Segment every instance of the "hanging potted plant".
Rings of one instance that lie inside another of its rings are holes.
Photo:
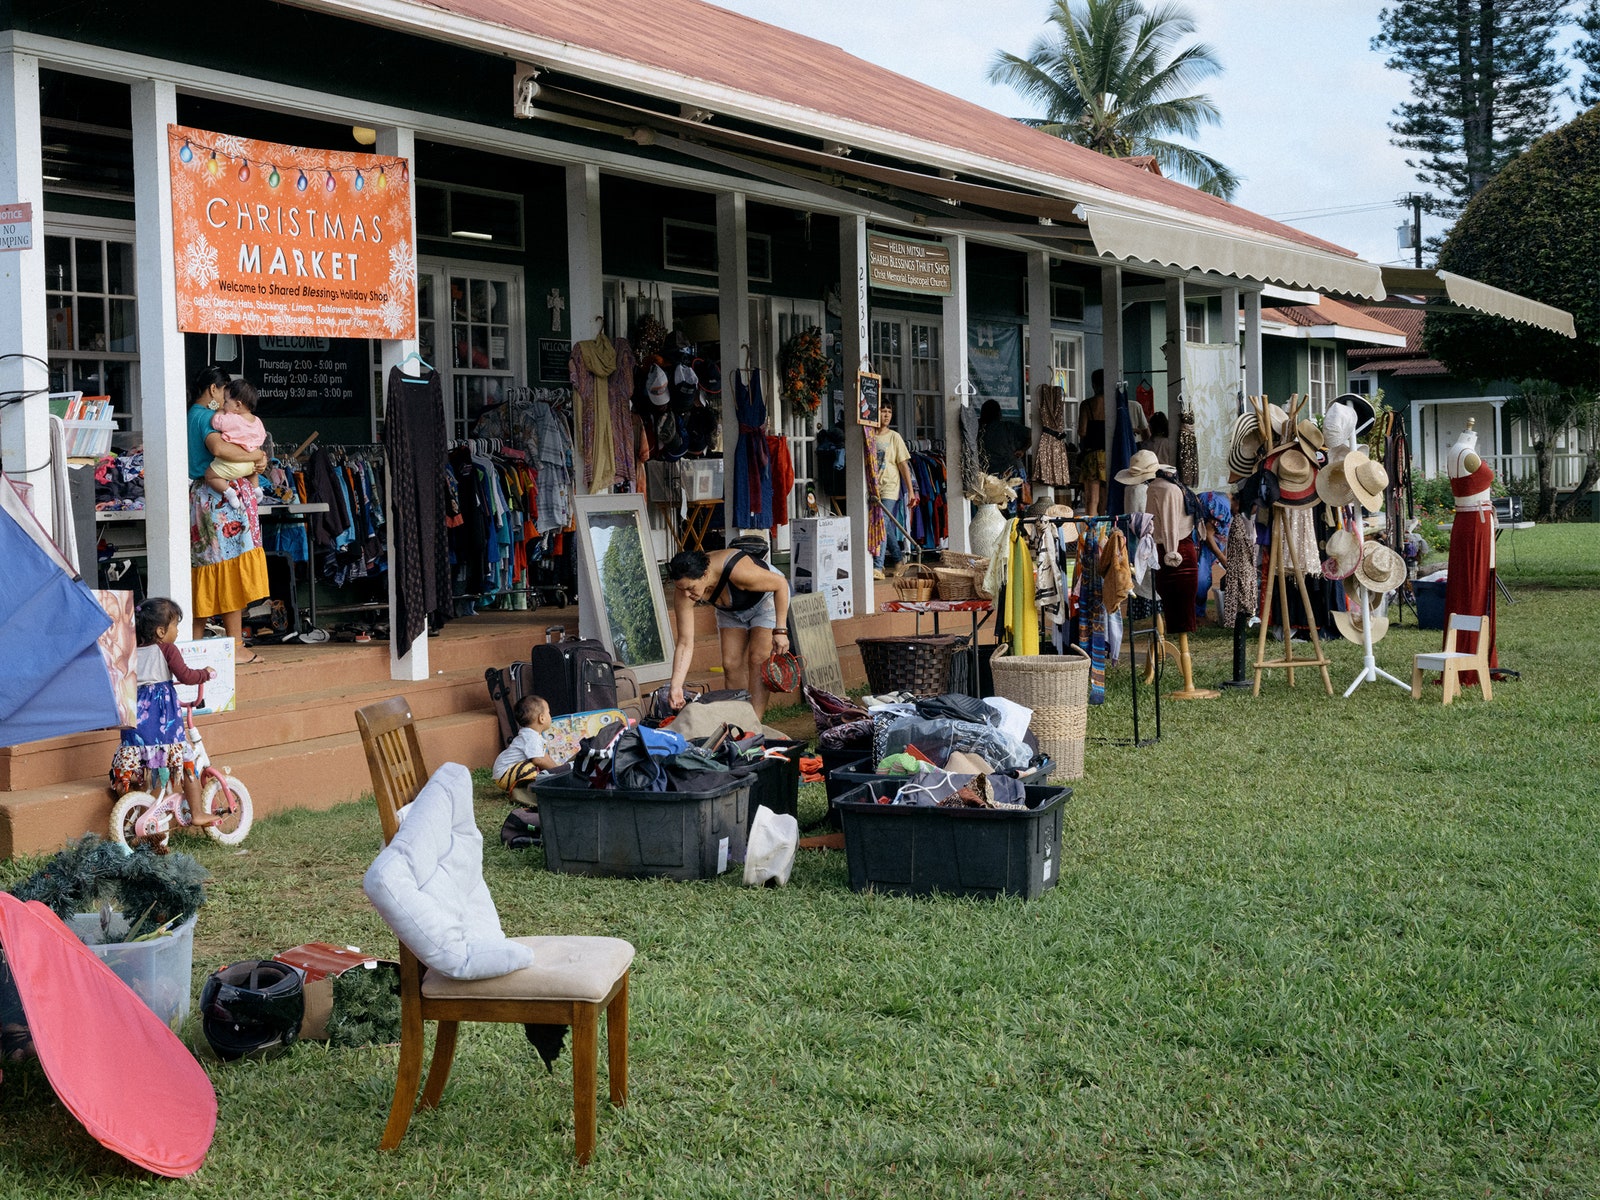
[[[189,1012],[194,925],[198,909],[205,901],[206,870],[196,859],[183,853],[157,854],[146,846],[130,851],[90,834],[74,842],[10,890],[19,900],[37,900],[51,909],[162,1019],[176,1029]]]

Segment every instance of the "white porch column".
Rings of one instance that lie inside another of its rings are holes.
[[[944,429],[946,458],[949,548],[961,552],[969,551],[968,531],[971,517],[971,506],[964,493],[961,475],[961,415],[967,403],[966,394],[969,388],[968,315],[965,277],[966,239],[962,234],[950,234],[943,239],[949,253],[951,270],[951,291],[942,301],[942,326],[945,409]],[[969,419],[976,421],[975,412]]]
[[[146,470],[145,527],[149,595],[172,597],[186,613],[193,615],[188,501],[187,390],[184,337],[178,326],[168,136],[168,125],[177,123],[175,87],[169,82],[149,80],[131,84],[133,148],[135,173],[136,254],[139,368]]]
[[[1167,413],[1172,430],[1176,434],[1180,399],[1183,393],[1183,352],[1186,339],[1186,299],[1185,282],[1181,277],[1166,280],[1164,302],[1166,333],[1162,347],[1166,366],[1166,398],[1163,410]]]
[[[391,637],[390,648],[391,679],[397,681],[420,681],[430,677],[429,646],[426,624],[422,633],[414,639],[405,656],[396,654],[398,642]],[[377,154],[407,159],[412,165],[411,176],[414,182],[417,177],[414,155],[415,137],[412,128],[378,127],[374,149]],[[410,339],[380,341],[383,386],[386,390],[390,371],[418,349],[418,340],[414,337]],[[400,572],[396,565],[393,520],[387,522],[388,587],[391,616],[397,609],[397,591]],[[414,236],[416,230],[415,183],[411,189],[411,224]],[[379,396],[375,401],[381,412],[387,396]],[[392,490],[386,485],[386,493],[392,496]]]
[[[854,610],[858,617],[874,612],[875,596],[872,556],[867,545],[868,511],[865,442],[862,426],[858,423],[856,402],[858,377],[869,350],[869,302],[867,224],[865,216],[853,215],[840,217],[840,275],[845,448],[846,452],[846,508],[850,523],[851,566]]]
[[[1245,293],[1243,300],[1244,321],[1242,354],[1244,361],[1245,391],[1247,396],[1260,396],[1263,390],[1262,349],[1262,340],[1260,319],[1261,307],[1261,293],[1253,290]]]
[[[1491,401],[1494,411],[1493,454],[1498,458],[1506,453],[1503,444],[1503,408],[1505,403],[1505,399]],[[1505,464],[1497,461],[1496,468],[1497,474],[1505,475]]]
[[[0,391],[19,392],[40,388],[40,394],[0,409],[0,462],[17,481],[32,484],[32,508],[45,529],[53,531],[48,414],[48,338],[45,311],[44,220],[38,59],[15,51],[0,51],[0,204],[27,203],[32,205],[32,248],[25,250],[0,252],[0,353],[29,355],[41,361],[13,357],[0,360]]]
[[[1431,477],[1423,434],[1422,410],[1425,406],[1424,402],[1413,400],[1410,405],[1411,429],[1411,451],[1413,458],[1415,474],[1424,479]]]
[[[723,396],[721,419],[725,466],[724,477],[724,527],[730,537],[737,532],[734,516],[736,501],[732,466],[739,437],[739,423],[734,401],[736,373],[744,364],[744,350],[750,343],[747,212],[746,197],[742,192],[718,193],[716,200],[716,216],[719,288],[718,307]],[[776,402],[776,395],[766,395],[769,408]]]
[[[598,167],[593,165],[573,165],[566,169],[569,306],[570,326],[574,343],[592,338],[599,328],[598,319],[604,312],[601,227],[600,179]]]
[[[1049,254],[1043,250],[1027,252],[1027,283],[1029,343],[1028,380],[1023,416],[1036,450],[1040,437],[1041,389],[1052,382],[1053,358]]]
[[[1113,264],[1102,268],[1102,364],[1105,405],[1105,450],[1109,464],[1113,442],[1115,419],[1114,399],[1117,385],[1123,378],[1122,278],[1120,265]]]
[[[1237,287],[1224,287],[1220,293],[1222,316],[1222,326],[1217,340],[1238,348],[1240,340],[1240,293]],[[1173,421],[1172,432],[1175,438],[1178,432],[1177,422]],[[1239,379],[1235,377],[1233,390],[1238,391]]]

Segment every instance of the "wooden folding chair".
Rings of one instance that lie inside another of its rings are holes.
[[[438,1106],[450,1072],[461,1021],[570,1026],[576,1158],[586,1165],[595,1144],[599,1016],[604,1011],[607,1035],[610,1101],[618,1107],[627,1103],[628,989],[632,947],[610,938],[538,937],[516,939],[534,948],[535,964],[503,977],[473,981],[452,980],[428,969],[402,941],[400,948],[402,1038],[396,1089],[380,1149],[391,1150],[401,1142],[417,1104],[426,1022],[437,1022],[436,1045],[419,1106],[428,1109]],[[405,699],[397,697],[356,710],[356,722],[366,751],[386,846],[400,827],[400,810],[414,800],[428,778],[411,713]],[[620,949],[627,960],[617,967]]]
[[[1424,672],[1440,672],[1444,704],[1449,705],[1460,692],[1460,672],[1474,670],[1478,671],[1478,680],[1485,701],[1492,701],[1492,686],[1488,656],[1488,639],[1484,631],[1485,617],[1453,613],[1449,617],[1443,651],[1415,655],[1411,689],[1413,699],[1421,699]],[[1474,652],[1456,651],[1457,635],[1464,632],[1478,634]]]

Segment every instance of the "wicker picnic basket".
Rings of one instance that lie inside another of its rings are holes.
[[[898,598],[904,602],[922,602],[932,599],[936,583],[936,577],[933,570],[918,563],[909,563],[890,581],[898,594]]]
[[[935,577],[938,598],[947,602],[977,599],[977,582],[972,568],[956,568],[940,566],[932,568]]]
[[[1038,741],[1040,751],[1055,760],[1051,779],[1077,779],[1083,776],[1088,700],[1089,657],[1075,645],[1067,655],[1012,656],[1003,641],[993,652],[990,661],[996,695],[1033,710],[1031,729]]]
[[[967,644],[966,638],[950,635],[910,635],[857,639],[870,689],[875,694],[894,692],[909,692],[915,695],[939,695],[950,691],[952,661]]]

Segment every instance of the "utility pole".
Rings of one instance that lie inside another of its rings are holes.
[[[1422,266],[1422,253],[1421,218],[1423,197],[1417,194],[1413,194],[1408,197],[1412,210],[1412,238],[1414,253],[1414,264],[1419,270]]]

